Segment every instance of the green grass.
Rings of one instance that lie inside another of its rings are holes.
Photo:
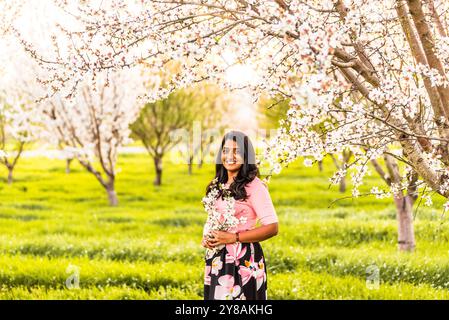
[[[164,164],[163,185],[157,188],[151,184],[154,178],[152,162],[145,154],[119,156],[116,188],[119,199],[119,207],[109,207],[106,195],[97,181],[78,164],[73,162],[71,174],[65,174],[65,161],[42,158],[23,158],[18,164],[13,185],[6,185],[6,170],[0,168],[0,299],[202,299],[204,263],[203,259],[204,249],[200,245],[203,225],[206,217],[201,202],[205,187],[213,176],[213,165],[206,165],[189,176],[186,165]],[[322,173],[316,167],[305,168],[297,161],[271,180],[270,192],[280,220],[279,235],[261,243],[268,263],[268,299],[449,299],[449,228],[441,211],[442,198],[435,198],[433,207],[419,209],[415,219],[417,249],[413,254],[397,252],[395,209],[391,199],[377,199],[370,197],[333,201],[350,194],[349,180],[347,194],[339,194],[337,185],[329,188],[328,179],[334,171],[332,162],[326,157]],[[367,266],[379,267],[380,279],[378,290],[367,286]],[[71,274],[70,265],[79,269],[79,288],[67,289],[66,280]],[[361,192],[366,192],[379,180],[374,174],[367,177]]]

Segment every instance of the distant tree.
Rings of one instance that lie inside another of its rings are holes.
[[[194,120],[199,122],[202,129],[209,125],[213,125],[217,123],[221,114],[217,109],[219,105],[218,98],[218,92],[210,87],[205,86],[197,88],[181,89],[171,93],[167,98],[154,102],[145,104],[145,105],[136,121],[131,126],[132,134],[133,138],[139,139],[143,144],[153,160],[156,175],[154,181],[154,185],[161,185],[162,181],[162,173],[163,169],[162,164],[163,158],[173,147],[181,142],[184,144],[184,158],[189,168],[189,172],[191,173],[194,155],[198,153],[198,148],[191,140]],[[181,132],[181,136],[176,137],[172,134],[176,132]]]
[[[36,139],[39,128],[34,122],[33,111],[29,106],[20,104],[4,102],[4,101],[0,103],[0,150],[4,151],[0,153],[0,164],[4,165],[8,171],[7,180],[8,184],[12,184],[13,180],[13,172],[24,150],[25,146]]]
[[[348,163],[350,158],[352,154],[351,150],[347,149],[349,150],[343,150],[340,157],[338,157],[339,159],[334,155],[336,154],[329,154],[332,159],[335,166],[336,166],[337,170],[343,170],[349,166]],[[346,192],[346,176],[342,176],[339,182],[339,192],[343,193]]]
[[[195,87],[197,91],[197,100],[193,107],[197,109],[194,116],[194,126],[189,126],[188,130],[190,137],[187,150],[188,156],[188,173],[192,174],[193,168],[193,164],[197,161],[198,168],[201,168],[206,156],[213,152],[212,148],[217,140],[221,138],[221,132],[224,128],[226,124],[222,121],[224,115],[228,114],[229,108],[228,93],[210,84],[200,85]],[[200,129],[200,133],[197,138],[195,128]],[[200,124],[196,127],[195,124]]]
[[[42,107],[42,112],[45,116],[45,123],[53,138],[67,156],[68,159],[75,157],[83,167],[95,177],[107,192],[109,204],[113,206],[118,205],[118,198],[115,190],[116,172],[116,165],[118,148],[131,141],[129,137],[130,133],[129,124],[135,121],[142,106],[137,101],[137,96],[143,92],[143,85],[138,72],[125,71],[99,75],[94,83],[87,81],[79,86],[72,100],[69,100],[56,96],[46,102]]]
[[[0,148],[3,152],[0,153],[0,164],[4,165],[8,172],[7,181],[10,185],[13,181],[13,172],[27,144],[39,139],[42,133],[42,127],[39,121],[39,116],[34,99],[35,98],[36,90],[39,86],[35,78],[34,68],[36,67],[36,63],[25,52],[18,42],[9,36],[3,35],[0,39],[0,45],[2,49],[0,53]]]

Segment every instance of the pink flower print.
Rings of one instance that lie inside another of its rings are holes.
[[[246,284],[254,275],[254,272],[257,270],[255,265],[254,262],[254,256],[251,255],[250,257],[250,261],[246,260],[244,261],[244,265],[240,265],[239,270],[240,271],[238,271],[241,276],[242,280],[242,286]]]
[[[239,285],[234,285],[234,277],[231,275],[224,275],[218,278],[218,280],[219,286],[216,286],[215,290],[214,299],[219,300],[231,300],[239,295],[241,291],[241,289]]]
[[[223,265],[223,262],[221,261],[219,255],[212,260],[212,264],[211,265],[212,269],[211,273],[217,275],[218,275],[218,271],[222,269]]]
[[[206,285],[210,285],[211,281],[210,270],[211,272],[211,266],[206,266],[205,269],[205,277],[204,284]]]
[[[261,259],[257,265],[257,269],[254,274],[254,275],[256,279],[257,286],[257,290],[259,290],[259,289],[266,280],[266,274],[265,272],[263,258],[261,258]]]
[[[227,244],[226,247],[227,252],[226,257],[226,263],[235,263],[236,266],[238,266],[240,262],[239,261],[245,254],[247,250],[248,249],[244,246],[242,251],[242,244],[240,243],[234,243],[232,244]]]
[[[234,300],[246,300],[246,297],[243,292],[240,296],[241,297],[239,297]]]
[[[252,256],[251,255],[250,260],[251,261],[245,260],[245,266],[241,265],[239,271],[240,276],[241,274],[242,281],[242,285],[245,285],[253,276],[256,280],[257,290],[259,289],[266,280],[266,274],[264,269],[264,265],[263,258],[257,263],[254,262],[254,257]]]

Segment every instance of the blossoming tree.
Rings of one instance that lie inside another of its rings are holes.
[[[0,41],[4,42],[6,38],[10,35],[10,31],[14,20],[17,18],[21,8],[21,3],[16,1],[2,1],[0,4]],[[0,147],[0,158],[3,164],[10,163],[12,162],[8,159],[8,155],[5,151],[6,135],[3,130],[0,136],[0,141],[2,141],[2,145]],[[6,102],[4,93],[3,89],[3,95],[0,110],[4,114],[6,105],[5,107]],[[1,119],[1,125],[2,127],[6,126],[6,122],[10,122],[10,119],[6,119],[6,117],[2,115]],[[8,170],[8,182],[11,183],[12,181],[12,170]],[[2,67],[0,67],[0,73],[2,77],[5,77],[5,69]],[[16,157],[18,159],[17,154],[20,158],[20,153],[16,153],[15,159]],[[18,147],[20,151],[20,141]],[[3,54],[5,50],[3,46]],[[8,108],[10,109],[13,107],[9,106]],[[11,111],[7,114],[10,115]]]
[[[137,98],[143,91],[143,84],[139,70],[128,70],[109,73],[98,74],[93,83],[87,79],[77,87],[72,99],[68,100],[56,95],[50,99],[44,100],[41,104],[41,111],[44,116],[43,121],[48,131],[53,134],[54,143],[59,145],[65,152],[76,158],[83,167],[94,176],[107,192],[109,204],[113,206],[118,205],[118,199],[115,189],[115,183],[117,171],[116,164],[118,153],[118,148],[130,142],[129,136],[131,132],[129,126],[137,117],[142,105]]]
[[[12,184],[13,180],[13,172],[19,160],[22,155],[26,145],[34,141],[39,138],[41,129],[39,125],[36,121],[36,111],[33,107],[33,102],[23,98],[21,90],[15,92],[8,90],[6,95],[4,90],[0,94],[0,163],[7,169],[8,173],[7,180],[8,184]]]
[[[353,196],[357,197],[370,162],[386,182],[388,188],[371,190],[379,196],[393,196],[397,208],[399,249],[412,250],[415,246],[412,220],[412,207],[419,193],[430,202],[430,191],[447,198],[449,194],[449,89],[447,75],[449,65],[448,34],[449,2],[442,0],[388,0],[382,1],[360,0],[278,0],[270,1],[248,0],[192,0],[186,1],[166,0],[125,2],[110,0],[107,4],[92,0],[77,6],[75,1],[54,1],[58,7],[71,12],[80,24],[77,30],[64,30],[63,35],[71,40],[67,50],[49,55],[39,53],[30,42],[24,44],[37,61],[46,62],[53,91],[70,91],[86,74],[104,69],[121,69],[142,61],[159,67],[174,58],[183,58],[183,68],[173,79],[170,88],[153,95],[155,99],[166,96],[172,89],[205,79],[224,84],[224,72],[228,65],[214,61],[212,57],[230,49],[235,56],[235,63],[250,65],[258,75],[248,86],[256,97],[263,93],[290,98],[290,110],[267,154],[272,157],[274,172],[279,172],[282,166],[303,155],[309,164],[312,159],[320,161],[325,154],[350,150],[355,159],[336,172],[331,181],[336,183],[348,170],[352,170]]]
[[[7,181],[10,185],[13,181],[13,172],[27,145],[42,138],[44,134],[40,121],[40,117],[35,100],[36,89],[39,85],[36,80],[36,75],[33,71],[35,63],[23,50],[19,43],[12,37],[5,32],[0,38],[0,46],[2,49],[0,53],[0,150],[4,150],[0,154],[0,163],[7,169],[8,173]]]

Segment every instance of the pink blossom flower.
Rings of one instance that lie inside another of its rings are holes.
[[[240,262],[239,261],[245,254],[247,250],[246,246],[245,248],[244,246],[242,250],[242,244],[240,243],[231,243],[233,244],[228,244],[226,245],[226,249],[228,253],[226,255],[226,263],[235,263],[236,266],[238,266]]]
[[[239,295],[241,291],[241,289],[239,285],[234,285],[235,280],[233,276],[231,275],[224,275],[217,279],[219,284],[215,289],[215,291],[214,298],[218,300],[231,300]]]
[[[220,258],[219,256],[217,257],[215,257],[212,261],[212,269],[211,273],[217,275],[218,275],[218,271],[222,269],[223,265],[223,263]]]
[[[266,274],[265,272],[263,258],[257,263],[254,261],[254,257],[252,256],[251,255],[250,260],[251,261],[245,260],[245,265],[241,265],[239,271],[240,276],[241,274],[242,280],[242,285],[245,285],[253,276],[256,280],[257,290],[259,289],[266,280]]]
[[[234,300],[246,300],[246,297],[243,292],[240,296],[241,297],[239,297]]]

